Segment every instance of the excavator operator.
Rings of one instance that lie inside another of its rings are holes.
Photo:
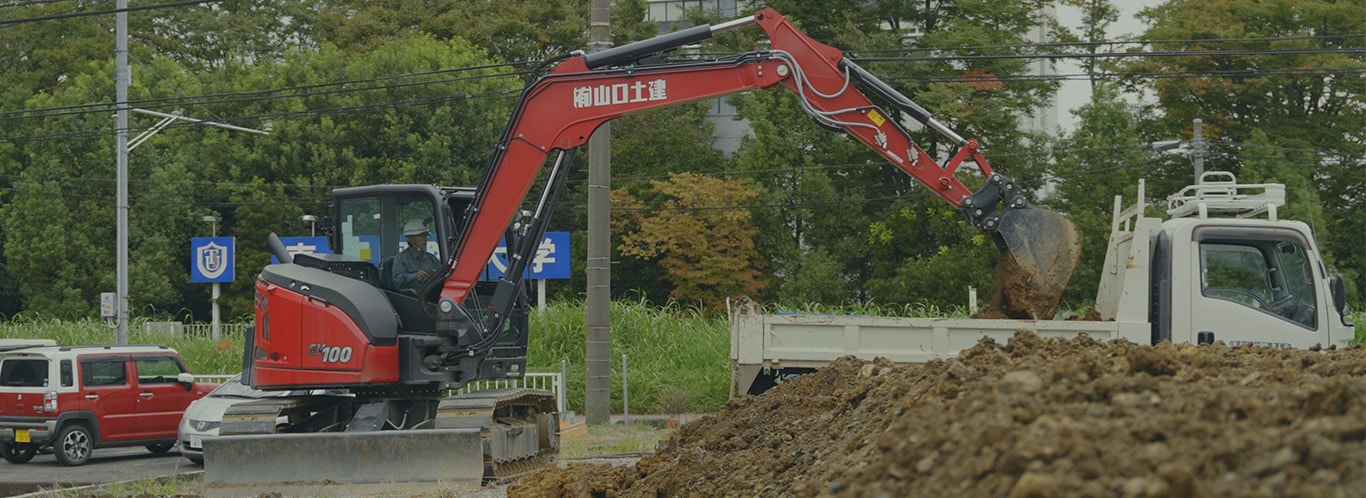
[[[427,250],[427,241],[430,233],[422,219],[414,218],[405,223],[403,234],[409,247],[395,257],[392,272],[392,281],[395,288],[400,291],[415,292],[432,275],[436,274],[441,267],[441,263],[438,257]]]

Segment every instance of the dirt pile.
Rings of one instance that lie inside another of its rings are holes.
[[[1103,343],[1086,338],[1052,340],[1021,332],[1005,346],[986,340],[951,360],[907,366],[845,358],[827,368],[783,384],[765,394],[731,401],[718,413],[684,426],[633,467],[577,465],[542,473],[511,486],[509,496],[689,497],[762,496],[1205,497],[1361,497],[1366,495],[1366,349],[1287,351],[1251,347],[1140,345],[1124,342]]]

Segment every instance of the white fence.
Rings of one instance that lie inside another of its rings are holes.
[[[144,322],[144,332],[175,336],[188,335],[207,337],[212,337],[212,324],[205,324],[199,323],[187,324],[179,322]],[[247,323],[220,323],[220,331],[222,336],[228,336],[243,337],[252,325]]]
[[[527,373],[524,378],[516,379],[478,380],[470,383],[461,389],[455,390],[448,395],[456,395],[488,389],[507,388],[520,388],[540,389],[550,391],[555,394],[558,412],[564,416],[567,412],[567,407],[565,381],[565,376],[563,372],[553,372],[551,373]]]
[[[236,376],[236,374],[212,374],[210,375],[193,375],[195,382],[202,383],[221,384]]]

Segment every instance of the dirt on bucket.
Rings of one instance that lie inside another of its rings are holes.
[[[628,497],[817,496],[1152,497],[1361,497],[1366,489],[1366,347],[1337,350],[1279,350],[1248,346],[1138,345],[1124,341],[1102,342],[1083,337],[1067,340],[1042,338],[1022,331],[1005,345],[986,339],[952,359],[911,366],[846,357],[814,373],[795,378],[761,395],[734,399],[715,414],[685,425],[631,468],[576,464],[535,474],[509,487],[509,496]]]

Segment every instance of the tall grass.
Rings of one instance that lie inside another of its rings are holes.
[[[144,331],[144,320],[134,318],[129,325],[129,343],[167,345],[178,351],[192,373],[204,375],[237,373],[241,371],[243,344],[243,338],[239,336],[226,336],[217,342],[210,338],[149,332]],[[94,319],[76,321],[57,319],[30,318],[21,315],[5,322],[0,322],[0,338],[28,338],[53,339],[60,345],[93,345],[116,344],[116,331],[102,321]]]
[[[715,411],[727,400],[730,377],[729,352],[729,326],[726,317],[718,313],[713,316],[675,306],[661,308],[638,303],[614,302],[611,308],[611,412],[622,413],[621,357],[625,354],[630,413],[665,413],[685,411]],[[529,341],[528,368],[533,371],[558,371],[562,360],[567,361],[569,409],[580,412],[584,411],[586,304],[578,302],[550,304],[542,311],[533,314]]]

